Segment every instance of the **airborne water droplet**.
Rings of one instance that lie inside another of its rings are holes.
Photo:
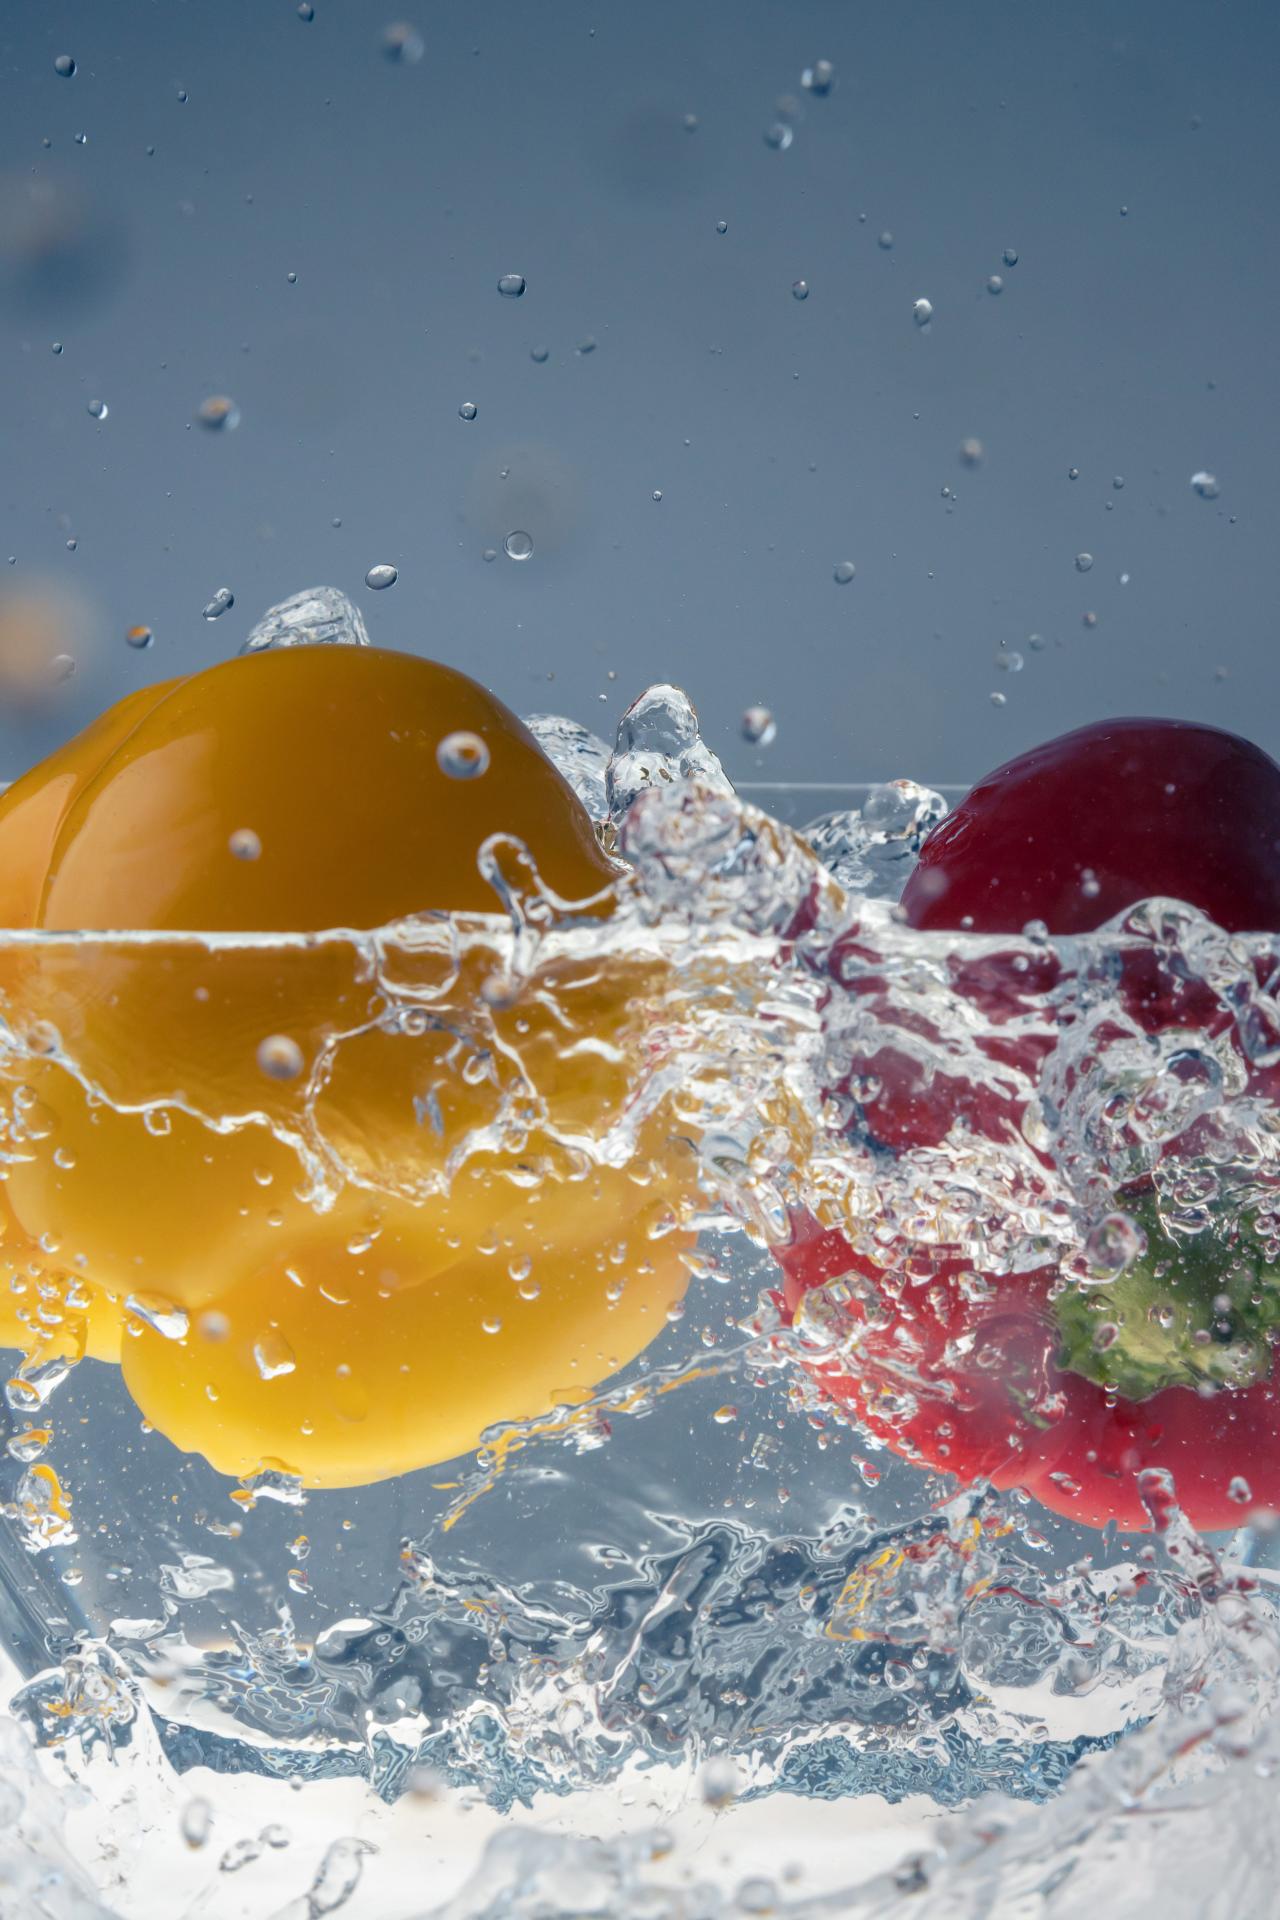
[[[800,279],[792,284],[792,297],[798,301],[808,300],[810,290],[807,281]]]
[[[459,406],[459,415],[465,421],[474,421],[478,414],[478,405],[472,401],[466,401]]]
[[[263,1039],[257,1048],[257,1061],[259,1068],[267,1077],[281,1082],[293,1080],[302,1072],[304,1061],[301,1049],[295,1040],[285,1034],[272,1034]]]
[[[211,431],[232,431],[239,425],[241,415],[237,404],[226,394],[208,396],[199,406],[195,418],[200,425]]]
[[[1077,554],[1074,562],[1077,572],[1086,573],[1092,569],[1094,562],[1092,554],[1086,551]]]
[[[489,749],[481,736],[466,730],[459,730],[446,735],[437,746],[437,763],[449,779],[468,780],[481,776],[487,771],[490,761]]]
[[[509,558],[518,562],[526,561],[534,551],[533,540],[527,532],[520,530],[513,530],[504,539],[504,550]]]
[[[262,846],[258,835],[252,828],[243,828],[233,831],[228,840],[229,851],[238,860],[246,862],[256,861],[261,856]]]
[[[778,121],[771,124],[764,132],[764,142],[772,149],[778,151],[786,151],[794,141],[794,129],[782,121]]]
[[[986,284],[988,293],[994,296],[998,296],[1003,292],[1004,284],[1002,276],[993,273],[988,279]]]
[[[94,398],[89,400],[87,410],[92,417],[98,420],[103,421],[107,419],[109,414],[109,405],[103,400]]]
[[[716,232],[720,235],[725,235],[728,231],[728,224],[727,220],[721,219],[716,221]]]
[[[1191,475],[1190,484],[1194,492],[1203,499],[1212,499],[1218,496],[1219,486],[1216,476],[1206,470],[1199,470]]]
[[[73,77],[77,70],[77,61],[69,54],[59,54],[54,61],[54,70],[60,77],[67,78]]]
[[[801,84],[807,90],[820,97],[830,94],[835,82],[835,70],[832,62],[822,58],[803,70],[801,76]]]
[[[365,584],[372,590],[378,591],[386,589],[394,585],[398,579],[398,569],[389,563],[381,563],[370,567],[365,576]]]
[[[926,297],[920,297],[913,303],[913,315],[916,325],[922,328],[926,327],[931,323],[934,313],[933,305]]]
[[[211,622],[219,618],[234,606],[234,593],[227,586],[218,589],[212,598],[203,609],[203,617]]]
[[[497,286],[499,294],[507,298],[518,298],[524,295],[527,283],[524,276],[519,273],[504,273],[498,280]]]
[[[833,572],[834,581],[838,584],[843,585],[849,584],[854,579],[856,571],[855,563],[847,559],[836,563]]]
[[[385,58],[391,63],[405,65],[415,64],[422,59],[425,49],[425,44],[419,32],[410,23],[398,22],[390,25],[385,29],[382,38],[382,50]]]
[[[768,747],[775,740],[777,731],[776,722],[772,714],[766,707],[754,706],[745,710],[741,718],[740,728],[743,739],[752,744]]]
[[[126,641],[129,646],[137,650],[144,650],[150,648],[153,643],[153,633],[150,627],[142,624],[130,627],[126,632]]]

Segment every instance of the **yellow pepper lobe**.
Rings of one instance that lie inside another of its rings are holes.
[[[134,694],[0,797],[0,865],[9,925],[39,929],[173,933],[148,946],[106,939],[0,952],[4,1014],[30,1051],[9,1070],[7,1240],[23,1257],[40,1240],[72,1282],[88,1352],[123,1356],[126,1381],[146,1416],[175,1443],[236,1475],[274,1461],[315,1487],[359,1485],[454,1456],[493,1422],[547,1412],[565,1390],[581,1395],[643,1350],[684,1288],[689,1237],[674,1225],[691,1185],[688,1151],[656,1117],[641,1129],[631,1166],[595,1165],[592,1149],[622,1114],[644,1050],[653,965],[621,960],[551,960],[512,998],[484,993],[502,958],[488,938],[455,943],[450,922],[383,944],[379,970],[359,939],[219,945],[176,935],[373,929],[413,915],[495,913],[500,902],[479,869],[480,847],[494,833],[518,837],[553,892],[607,914],[612,870],[578,801],[520,722],[465,676],[410,655],[340,647],[288,649],[235,661]],[[482,771],[451,778],[437,749],[454,732],[478,735],[488,756]],[[0,1320],[0,1337],[29,1348],[25,1276],[14,1261],[19,1308]],[[300,1069],[278,1078],[259,1050],[280,1034]],[[328,1184],[327,1211],[312,1204],[315,1179]]]

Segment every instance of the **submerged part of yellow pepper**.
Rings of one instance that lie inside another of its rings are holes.
[[[643,1062],[657,969],[639,959],[551,958],[511,989],[497,943],[455,918],[499,909],[481,854],[493,834],[520,840],[546,889],[606,916],[612,871],[576,798],[518,720],[466,677],[411,656],[340,647],[293,649],[246,658],[134,695],[0,797],[0,872],[10,926],[99,931],[101,938],[0,948],[4,1016],[21,1044],[9,1065],[5,1190],[15,1221],[76,1283],[91,1352],[121,1352],[130,1389],[160,1432],[233,1474],[270,1460],[314,1486],[353,1486],[453,1456],[495,1421],[545,1413],[566,1390],[581,1394],[641,1352],[684,1287],[692,1155],[659,1112],[633,1123],[627,1105]],[[233,936],[380,927],[425,914],[386,936],[255,942]],[[455,733],[484,742],[477,762],[440,748]],[[153,930],[151,942],[109,936],[120,929]],[[0,1338],[29,1324],[10,1313]]]

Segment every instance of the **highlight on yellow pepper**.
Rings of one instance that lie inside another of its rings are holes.
[[[471,917],[500,909],[480,853],[493,834],[519,839],[549,892],[606,922],[614,873],[578,800],[517,718],[466,676],[414,656],[343,646],[280,649],[133,693],[0,796],[0,926],[84,937],[0,943],[0,1010],[15,1040],[3,1069],[5,1182],[0,1257],[8,1282],[0,1339],[30,1354],[63,1346],[118,1360],[142,1415],[178,1446],[239,1477],[268,1465],[315,1487],[360,1486],[470,1450],[486,1427],[578,1400],[645,1349],[685,1290],[694,1154],[660,1110],[636,1120],[628,1108],[645,1052],[657,963],[630,956],[555,953],[509,990],[501,941]]]

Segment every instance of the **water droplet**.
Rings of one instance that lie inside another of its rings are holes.
[[[273,1823],[263,1828],[258,1836],[261,1842],[273,1849],[279,1850],[290,1846],[292,1837],[289,1829],[281,1824]]]
[[[129,1295],[125,1302],[125,1310],[167,1340],[175,1341],[185,1338],[189,1328],[189,1315],[164,1296],[143,1293]]]
[[[489,547],[482,550],[482,558],[485,563],[490,563],[496,560],[497,556],[497,550],[493,548]]]
[[[286,1338],[277,1329],[271,1328],[261,1334],[254,1343],[253,1350],[254,1362],[260,1377],[265,1381],[290,1374],[296,1370],[296,1355]]]
[[[303,1054],[297,1042],[289,1036],[282,1034],[272,1034],[262,1040],[257,1049],[257,1063],[261,1071],[269,1078],[282,1082],[294,1080],[302,1072],[304,1064]]]
[[[1022,654],[1016,650],[1003,650],[996,657],[996,666],[1002,670],[1012,673],[1022,671],[1024,664],[1024,659]]]
[[[531,359],[538,364],[545,364],[549,358],[549,348],[545,346],[539,345],[531,349]]]
[[[855,563],[847,559],[836,563],[833,572],[834,581],[838,584],[843,585],[849,584],[855,577],[856,570]]]
[[[299,0],[296,10],[299,18],[305,22],[312,22],[315,17],[315,8],[311,0]]]
[[[730,1404],[726,1404],[717,1409],[712,1417],[715,1424],[726,1425],[731,1423],[739,1417],[739,1411],[737,1407]]]
[[[1010,268],[1018,264],[1019,256],[1018,250],[1013,247],[1006,247],[1003,252],[1002,257],[1004,265]]]
[[[832,61],[822,59],[805,68],[801,75],[801,83],[804,88],[818,96],[825,96],[830,93],[835,83],[835,70]]]
[[[126,632],[126,641],[129,646],[137,650],[147,650],[153,645],[153,633],[149,626],[140,624],[130,627]]]
[[[425,51],[425,44],[419,32],[409,23],[399,22],[390,25],[385,29],[382,38],[382,50],[385,58],[392,64],[414,65],[421,60]]]
[[[962,441],[959,450],[959,457],[962,464],[968,467],[976,467],[981,464],[984,456],[984,449],[982,441],[975,437],[969,437]]]
[[[78,547],[78,541],[76,537],[72,536],[67,539],[65,543],[66,549],[70,552],[75,552]]]
[[[1112,486],[1114,490],[1123,490],[1125,484],[1124,477],[1120,475],[1114,475],[1112,481]]]
[[[55,682],[64,682],[73,676],[76,670],[76,663],[73,657],[65,653],[59,653],[52,658],[51,665],[51,673]]]
[[[179,1827],[181,1836],[189,1847],[197,1849],[205,1845],[210,1835],[213,1822],[213,1811],[209,1802],[200,1796],[187,1802],[180,1816]]]
[[[595,352],[597,347],[597,341],[592,337],[587,335],[574,351],[581,357],[585,357]]]
[[[228,848],[234,858],[246,862],[254,862],[260,857],[262,850],[261,840],[256,832],[250,828],[242,828],[233,831],[228,840]]]
[[[198,407],[195,418],[200,425],[211,431],[230,431],[235,429],[240,421],[240,411],[236,403],[229,396],[220,394],[207,397]]]
[[[56,356],[60,356],[64,350],[63,342],[55,340],[51,344],[51,351]]]
[[[500,1334],[502,1327],[502,1320],[497,1316],[490,1315],[484,1318],[481,1323],[483,1331],[487,1334],[492,1335]]]
[[[522,297],[526,290],[526,281],[524,275],[517,273],[504,273],[500,278],[497,284],[498,292],[504,297],[512,299]]]
[[[777,730],[775,718],[767,708],[756,706],[745,710],[741,717],[740,728],[743,739],[752,744],[766,746],[772,744],[776,737]]]
[[[986,285],[988,293],[994,296],[998,296],[1003,292],[1004,282],[1002,276],[993,273],[988,279]]]
[[[218,619],[234,606],[234,594],[229,587],[220,587],[203,609],[203,617],[209,621]]]
[[[689,133],[696,132],[699,123],[697,115],[691,112],[684,114],[683,121],[684,130]]]
[[[1199,470],[1191,475],[1190,484],[1194,492],[1203,499],[1212,499],[1217,497],[1219,492],[1219,484],[1215,475],[1206,470]]]
[[[1086,573],[1092,569],[1094,562],[1092,554],[1083,550],[1076,555],[1074,564],[1077,571],[1081,573]]]
[[[77,63],[73,56],[64,53],[57,56],[54,61],[54,69],[56,74],[64,78],[69,78],[74,76],[77,70]]]
[[[437,749],[437,762],[443,772],[451,779],[468,780],[482,776],[488,769],[490,758],[488,746],[480,736],[467,730],[459,730],[446,735],[439,743]]]
[[[922,328],[926,327],[931,323],[934,312],[932,304],[927,298],[921,297],[915,301],[912,309],[915,322],[917,326]]]
[[[794,282],[791,289],[793,298],[800,302],[808,299],[810,288],[805,280],[801,279]]]
[[[877,244],[880,249],[886,251],[892,250],[895,243],[893,233],[889,230],[883,230],[878,236]]]
[[[792,145],[794,137],[794,129],[783,121],[776,121],[766,128],[763,137],[766,145],[776,151],[786,151]]]
[[[722,236],[728,233],[728,224],[727,220],[721,219],[716,222],[716,233]]]
[[[384,590],[394,585],[398,578],[398,569],[389,563],[380,563],[370,567],[365,576],[365,583],[368,588],[377,591]]]
[[[514,561],[521,562],[526,561],[532,554],[534,550],[533,540],[527,532],[520,530],[513,530],[504,539],[504,549],[508,557]]]
[[[188,104],[189,96],[187,89],[180,87],[177,91],[177,99],[180,104]]]
[[[459,416],[465,421],[474,421],[478,414],[478,405],[472,401],[466,401],[459,406]]]
[[[652,494],[652,498],[655,503],[660,503],[663,497],[662,489],[655,489]]]
[[[1004,693],[997,691],[993,691],[990,695],[990,703],[995,707],[999,708],[1007,705],[1007,697]]]
[[[109,404],[100,399],[94,398],[88,402],[88,413],[97,420],[107,420],[109,413]]]
[[[1082,617],[1082,624],[1087,628],[1091,629],[1097,626],[1099,617],[1096,611],[1086,611]]]
[[[1252,1490],[1249,1482],[1242,1476],[1237,1475],[1232,1478],[1228,1487],[1228,1498],[1237,1505],[1247,1505],[1251,1503],[1253,1498]]]
[[[86,133],[82,132],[77,132],[74,136],[75,143],[82,146],[87,146],[88,142],[88,137]]]
[[[1079,469],[1075,467],[1068,468],[1068,476],[1069,480],[1074,481],[1079,478]]]
[[[286,276],[288,284],[296,286],[298,277],[296,271],[289,271]]]

